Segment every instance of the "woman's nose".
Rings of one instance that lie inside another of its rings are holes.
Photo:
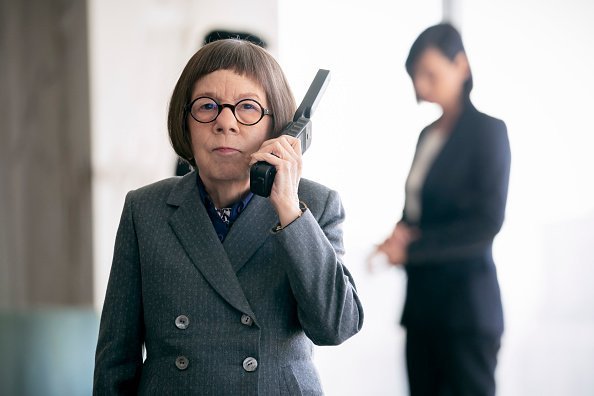
[[[236,133],[239,131],[238,124],[237,120],[233,112],[230,108],[226,107],[221,112],[215,121],[215,128],[216,132],[221,133],[228,133],[226,132]]]

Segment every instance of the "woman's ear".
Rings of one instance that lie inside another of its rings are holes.
[[[455,56],[454,61],[454,63],[460,74],[464,77],[464,81],[468,80],[469,77],[470,79],[470,68],[467,56],[464,52],[460,52]]]

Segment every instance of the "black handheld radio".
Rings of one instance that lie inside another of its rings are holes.
[[[312,124],[310,119],[318,104],[329,82],[330,70],[319,69],[304,98],[297,110],[292,121],[285,127],[281,133],[298,138],[301,142],[301,150],[303,154],[311,144],[312,134]],[[271,196],[270,195],[276,172],[276,168],[272,165],[264,161],[260,161],[252,165],[250,172],[250,190],[255,194],[265,197]]]

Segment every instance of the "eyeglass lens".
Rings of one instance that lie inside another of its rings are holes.
[[[235,106],[226,104],[222,104],[220,105],[211,98],[205,97],[201,97],[194,101],[192,105],[191,112],[192,115],[197,121],[205,123],[214,121],[222,111],[224,107],[229,107],[233,112],[237,120],[242,124],[251,125],[259,122],[264,115],[264,110],[256,101],[249,99],[245,99],[238,102]]]

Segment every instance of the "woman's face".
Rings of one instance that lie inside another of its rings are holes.
[[[199,123],[189,115],[187,120],[191,137],[192,148],[195,160],[202,179],[206,184],[245,182],[249,181],[249,169],[250,155],[256,151],[267,138],[271,129],[272,121],[270,116],[264,116],[257,124],[249,126],[243,125],[238,122],[230,108],[225,107],[215,120],[209,123]],[[195,83],[192,93],[192,100],[201,96],[207,96],[215,99],[217,103],[234,105],[242,99],[252,99],[261,104],[264,108],[268,108],[265,92],[259,84],[251,79],[229,70],[218,70],[202,77]]]
[[[467,60],[464,54],[460,53],[455,57],[453,61],[449,59],[439,50],[435,48],[428,48],[421,55],[414,66],[413,81],[414,86],[418,99],[437,104],[443,107],[447,107],[459,102],[463,89],[464,84],[469,76],[469,70]]]

